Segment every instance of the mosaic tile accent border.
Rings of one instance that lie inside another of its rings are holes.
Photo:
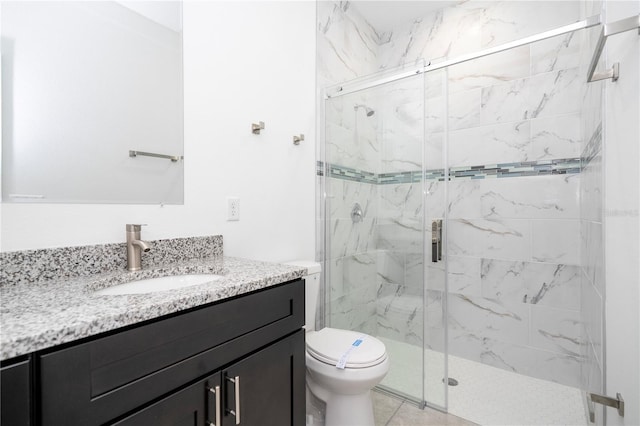
[[[377,184],[379,183],[379,177],[374,173],[350,168],[332,164],[328,164],[328,175],[335,178],[354,181],[366,183]]]
[[[580,173],[581,169],[581,158],[569,158],[571,159],[544,160],[528,162],[502,163],[491,165],[451,168],[450,171],[450,179],[458,179],[462,178],[473,179],[498,178],[520,177],[531,176],[539,176]]]
[[[449,169],[449,179],[481,179],[541,176],[580,173],[583,159],[579,158],[566,158],[568,159],[544,160],[525,162],[503,163],[475,166],[453,167]],[[379,185],[390,184],[415,183],[420,182],[422,178],[422,171],[414,171],[377,174],[332,164],[329,164],[326,171],[322,162],[317,161],[317,176],[324,176],[325,172],[329,177]],[[433,169],[424,172],[424,179],[429,180],[445,181],[445,169]]]

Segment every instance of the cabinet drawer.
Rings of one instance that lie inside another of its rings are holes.
[[[301,328],[304,322],[304,286],[301,279],[293,282],[264,290],[167,318],[41,356],[40,368],[42,415],[43,424],[79,424],[86,425],[102,423],[200,377]]]

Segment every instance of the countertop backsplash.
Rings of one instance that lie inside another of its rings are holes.
[[[0,286],[31,284],[44,281],[85,276],[126,269],[126,243],[83,246],[30,250],[0,253]],[[152,246],[150,251],[141,255],[144,268],[165,264],[223,256],[223,235],[154,240],[148,241]]]

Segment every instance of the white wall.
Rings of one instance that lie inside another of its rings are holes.
[[[640,425],[640,212],[640,148],[638,144],[640,136],[640,38],[636,30],[609,37],[606,48],[607,66],[620,61],[620,79],[616,82],[608,82],[605,91],[605,205],[604,212],[605,234],[605,261],[606,289],[605,293],[606,327],[605,363],[606,373],[606,394],[614,397],[619,391],[625,400],[625,418],[619,417],[615,409],[607,408],[607,425]],[[640,1],[606,1],[606,22],[611,22],[631,16],[640,14]]]
[[[314,254],[314,206],[315,140],[314,136],[315,2],[186,2],[184,7],[185,137],[185,204],[180,206],[98,205],[47,205],[3,204],[1,208],[1,251],[93,244],[123,241],[125,223],[148,223],[142,237],[152,239],[219,234],[223,234],[226,255],[278,261],[294,258],[312,258]],[[240,196],[240,222],[226,222],[226,196]],[[251,135],[250,124],[261,120],[267,124],[261,136]],[[306,140],[298,146],[292,145],[292,135],[304,132]]]

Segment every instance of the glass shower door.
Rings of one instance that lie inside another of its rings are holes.
[[[380,83],[382,74],[340,85],[344,94],[337,94],[324,101],[324,132],[325,216],[326,326],[361,331],[384,341],[391,363],[390,371],[379,386],[385,391],[402,396],[421,405],[434,399],[433,405],[444,406],[444,341],[441,296],[426,295],[425,284],[426,259],[431,266],[431,224],[426,222],[425,207],[428,185],[425,181],[425,95],[424,74],[385,83]],[[425,393],[425,346],[440,350],[440,356],[431,360],[429,368],[437,370],[437,385]],[[437,318],[438,338],[432,336],[426,341],[425,315]],[[349,93],[352,87],[362,87]]]
[[[579,388],[583,341],[580,314],[581,280],[580,253],[581,111],[585,78],[579,66],[579,37],[568,34],[447,67],[447,166],[449,170],[445,227],[447,231],[448,285],[447,304],[449,377],[458,381],[458,385],[449,389],[449,412],[481,424],[585,424],[584,409]]]

